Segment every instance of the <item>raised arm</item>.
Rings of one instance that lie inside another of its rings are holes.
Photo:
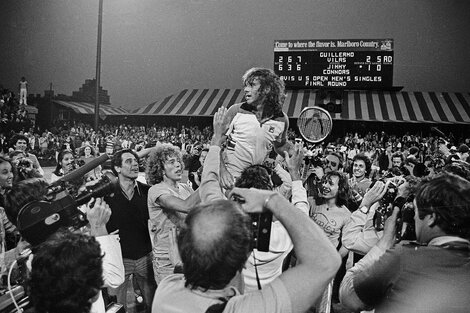
[[[328,239],[322,229],[295,207],[286,199],[277,193],[263,190],[234,188],[231,195],[236,195],[244,201],[242,205],[246,212],[257,213],[267,210],[271,211],[276,218],[279,219],[287,230],[294,244],[294,247],[298,261],[296,267],[292,268],[281,274],[278,279],[282,281],[288,293],[291,300],[292,308],[292,312],[304,312],[315,303],[336,273],[341,263],[340,256]]]
[[[183,200],[175,196],[169,194],[165,194],[160,196],[157,201],[159,202],[161,206],[168,210],[172,210],[184,213],[188,213],[192,207],[200,203],[200,195],[198,190],[196,190],[187,198]]]
[[[292,143],[288,141],[287,135],[289,127],[289,120],[286,114],[284,112],[284,120],[285,128],[278,141],[274,142],[274,149],[279,155],[284,156],[284,153],[287,152],[291,155],[292,155],[294,147]]]
[[[227,110],[225,107],[221,107],[214,116],[213,125],[214,132],[209,150],[204,163],[200,186],[199,189],[202,203],[206,203],[215,200],[225,198],[220,186],[219,178],[220,162],[220,156],[221,146],[224,140],[224,121]]]
[[[232,121],[236,115],[238,111],[239,106],[235,105],[229,108],[226,112],[221,126],[222,136],[220,139],[221,143],[225,142],[227,138],[231,131],[230,124],[231,126]],[[219,174],[220,184],[223,188],[227,189],[231,189],[234,184],[234,179],[232,175],[228,171],[225,165],[223,158],[223,150],[220,153],[220,161]]]

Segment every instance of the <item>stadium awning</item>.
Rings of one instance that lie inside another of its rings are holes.
[[[342,113],[333,114],[333,119],[339,120],[393,122],[447,123],[454,124],[470,124],[470,93],[432,92],[399,92],[377,91],[347,91],[343,99]],[[167,115],[210,116],[214,114],[221,105],[229,107],[235,103],[243,101],[243,93],[241,89],[195,89],[189,90],[185,89],[180,92],[133,111],[137,115],[154,115],[163,116]],[[304,107],[317,105],[325,101],[319,98],[314,90],[288,90],[283,110],[292,118],[297,118]]]
[[[80,114],[90,115],[94,114],[95,105],[91,103],[56,100],[53,100],[53,102],[59,105],[72,109],[75,113]],[[121,108],[117,108],[106,105],[100,105],[100,112],[99,114],[101,117],[113,115],[128,115],[129,112]]]

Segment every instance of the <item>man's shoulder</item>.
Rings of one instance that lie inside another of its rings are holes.
[[[210,290],[205,291],[197,290],[198,289],[192,290],[185,286],[184,274],[172,274],[163,279],[160,283],[156,291],[153,303],[152,312],[192,312],[199,313],[206,312],[208,308],[215,304],[221,303],[220,297],[223,297],[223,292]]]
[[[236,312],[268,312],[272,313],[281,312],[292,312],[292,307],[291,300],[287,290],[282,280],[278,278],[265,287],[261,290],[259,290],[234,297],[229,300],[223,313]]]
[[[145,193],[149,193],[148,192],[150,188],[151,187],[147,184],[140,181],[136,180],[137,186],[138,184],[139,189]]]
[[[256,108],[255,108],[247,103],[245,102],[241,102],[243,103],[238,103],[234,104],[229,108],[228,109],[227,115],[232,116],[234,116],[239,113],[244,114],[249,114],[253,115]]]

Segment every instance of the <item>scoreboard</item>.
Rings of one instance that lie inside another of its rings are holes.
[[[284,80],[286,87],[295,88],[318,89],[322,88],[333,89],[337,88],[346,89],[390,89],[393,84],[393,39],[343,39],[323,40],[274,40],[274,71]]]

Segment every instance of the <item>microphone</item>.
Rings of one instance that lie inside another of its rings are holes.
[[[87,173],[105,162],[109,159],[109,157],[106,153],[95,159],[64,176],[59,179],[51,184],[52,187],[60,186],[62,183],[76,180],[78,178],[82,177]]]

